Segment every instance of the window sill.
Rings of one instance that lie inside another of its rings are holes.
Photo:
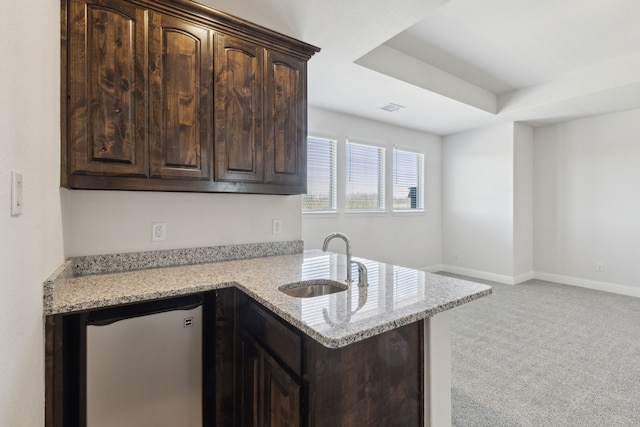
[[[357,217],[358,216],[384,216],[388,215],[389,211],[379,210],[349,210],[344,212],[345,216]]]
[[[303,211],[302,214],[303,218],[307,219],[316,218],[337,218],[343,215],[347,217],[373,217],[377,216],[381,217],[390,215],[399,217],[412,216],[424,216],[427,212],[424,210],[411,210],[389,211],[378,211],[356,210],[352,210],[348,211]]]
[[[339,213],[336,211],[302,211],[302,216],[305,218],[334,218],[339,217]]]
[[[413,210],[397,210],[392,212],[393,217],[394,216],[421,216],[425,214],[427,212],[423,209],[417,209]]]

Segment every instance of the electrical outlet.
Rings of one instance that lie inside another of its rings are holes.
[[[152,241],[162,241],[166,240],[166,223],[152,223]]]
[[[604,266],[605,265],[601,262],[597,262],[596,265],[596,271],[599,272],[603,272],[605,271]]]
[[[272,234],[281,234],[282,232],[282,220],[280,219],[273,219],[272,222]]]

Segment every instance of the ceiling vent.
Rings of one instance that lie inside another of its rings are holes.
[[[397,104],[391,103],[388,104],[384,106],[380,109],[390,112],[395,112],[400,110],[401,109],[405,108],[406,107]]]

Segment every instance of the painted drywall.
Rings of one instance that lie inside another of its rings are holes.
[[[210,246],[271,241],[296,240],[301,238],[300,196],[144,192],[63,190],[65,251],[67,256],[73,256]],[[166,222],[166,241],[151,241],[151,227],[154,222]],[[272,234],[272,219],[280,219],[282,223],[282,233]]]
[[[514,282],[518,283],[533,278],[533,177],[533,129],[523,124],[514,123],[514,156],[513,160],[514,180],[514,205],[513,209],[514,231],[513,245],[514,249]]]
[[[344,157],[339,154],[344,151],[346,139],[365,141],[386,147],[387,159],[392,158],[392,149],[394,145],[400,149],[414,150],[425,154],[425,213],[344,214],[304,214],[302,220],[302,235],[305,242],[305,248],[320,248],[324,238],[329,232],[338,231],[346,233],[352,242],[354,255],[400,265],[416,268],[438,269],[441,262],[441,234],[440,177],[441,137],[321,109],[310,107],[308,117],[310,135],[332,138],[338,141],[338,205],[343,204],[342,192],[345,170]],[[344,252],[343,245],[336,242],[331,244],[330,250]],[[387,180],[391,179],[391,169],[387,168]]]
[[[46,0],[31,0],[27,2],[1,2],[0,7],[0,50],[4,59],[0,62],[0,183],[0,344],[0,426],[44,426],[44,341],[42,307],[42,282],[63,260],[62,232],[58,184],[59,180],[59,3]],[[19,216],[11,217],[11,170],[21,173],[23,178],[23,213]]]
[[[443,262],[446,270],[508,283],[513,280],[514,223],[513,216],[514,192],[514,161],[513,124],[509,123],[443,137],[442,155],[442,200]]]
[[[637,163],[640,158],[640,110],[625,112],[566,122],[536,129],[534,133],[535,194],[534,199],[534,264],[537,276],[556,281],[640,296],[640,273],[637,267],[640,254],[640,193],[637,188],[640,181],[640,168]],[[603,263],[604,272],[596,271],[596,263]]]

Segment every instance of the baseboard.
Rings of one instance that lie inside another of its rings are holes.
[[[503,275],[477,270],[448,265],[443,265],[441,270],[450,273],[468,276],[480,279],[488,280],[504,284],[513,285],[534,277],[533,272],[514,277],[512,276]],[[522,279],[523,277],[527,278]]]
[[[440,271],[443,271],[443,266],[442,264],[438,264],[436,265],[429,266],[418,268],[418,270],[419,270],[427,272],[432,273]]]
[[[555,283],[597,290],[623,295],[636,297],[640,297],[640,288],[631,286],[567,276],[535,271],[530,272],[516,276],[501,275],[493,273],[449,265],[436,265],[422,268],[420,270],[431,272],[442,271],[480,279],[487,280],[510,285],[515,285],[533,279],[543,280]]]
[[[535,278],[535,274],[534,270],[529,272],[525,273],[514,277],[514,284],[517,284],[522,283]]]
[[[636,297],[640,297],[640,288],[631,286],[591,280],[573,277],[540,272],[534,272],[534,278],[536,279],[574,286],[603,291],[624,295]]]

